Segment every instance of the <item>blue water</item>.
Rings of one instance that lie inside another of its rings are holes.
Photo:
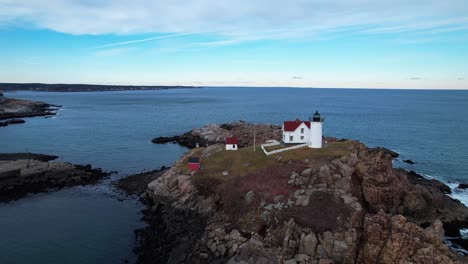
[[[181,133],[208,123],[241,121],[279,123],[285,120],[298,118],[305,119],[317,109],[325,116],[324,131],[325,136],[357,139],[370,146],[383,146],[401,153],[400,159],[413,159],[417,164],[411,165],[397,161],[393,164],[448,182],[453,187],[459,182],[468,182],[468,141],[466,137],[468,129],[468,91],[372,90],[332,89],[241,88],[204,88],[175,90],[73,93],[9,92],[5,96],[43,101],[63,106],[56,118],[29,118],[25,124],[0,128],[0,152],[33,152],[59,155],[62,160],[119,171],[119,176],[169,165],[185,152],[184,148],[174,144],[154,145],[149,141],[154,137]],[[118,263],[124,258],[132,259],[133,229],[141,225],[139,211],[142,207],[134,200],[118,201],[107,181],[97,186],[69,188],[56,193],[36,195],[8,204],[0,204],[0,263],[28,263],[32,260],[47,263]],[[457,192],[453,196],[467,202],[468,193]]]

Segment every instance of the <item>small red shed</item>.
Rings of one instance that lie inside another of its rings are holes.
[[[226,150],[236,150],[238,149],[237,144],[238,143],[237,138],[233,137],[229,137],[225,139],[226,143]]]
[[[192,171],[196,171],[200,170],[200,159],[197,157],[189,157],[188,162],[188,169]]]

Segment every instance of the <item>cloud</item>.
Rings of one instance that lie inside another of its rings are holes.
[[[121,55],[132,51],[136,49],[133,48],[125,47],[121,47],[117,48],[111,48],[100,50],[99,50],[94,54],[98,57],[111,57]]]
[[[208,0],[136,0],[132,1],[120,0],[0,0],[0,26],[20,25],[47,29],[70,34],[129,34],[152,33],[169,33],[174,36],[202,32],[214,32],[227,38],[211,45],[226,45],[243,41],[250,41],[262,38],[286,38],[301,37],[308,34],[349,30],[367,34],[382,34],[418,31],[430,32],[436,30],[447,32],[458,30],[466,30],[468,23],[466,16],[468,12],[468,2],[461,0],[403,0],[385,1],[363,0],[288,0],[226,0],[222,1]],[[135,43],[158,39],[156,38],[120,43],[111,43],[110,46]]]
[[[162,39],[173,38],[190,35],[194,35],[196,33],[185,33],[183,34],[178,34],[166,35],[148,38],[143,39],[139,39],[135,40],[127,41],[112,43],[104,45],[95,48],[106,48],[110,47],[117,46],[132,44],[150,41],[158,40]]]
[[[303,77],[299,76],[293,76],[292,79],[303,79]]]
[[[410,80],[421,80],[422,78],[417,77],[414,77],[410,78]]]

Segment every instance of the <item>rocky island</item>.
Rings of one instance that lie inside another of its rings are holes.
[[[46,116],[55,115],[54,111],[58,106],[49,104],[42,102],[9,98],[4,97],[0,91],[0,120],[10,119],[4,122],[0,122],[0,126],[6,126],[11,124],[24,123],[24,120],[18,119],[19,118],[41,116]]]
[[[392,161],[396,154],[383,148],[369,148],[357,141],[326,138],[328,144],[322,149],[302,148],[267,156],[257,147],[253,147],[252,129],[257,130],[257,143],[278,138],[281,133],[279,127],[274,125],[257,125],[238,122],[224,125],[209,125],[186,133],[182,136],[156,139],[156,143],[176,141],[190,147],[197,145],[201,147],[191,149],[172,166],[149,184],[145,195],[148,208],[145,212],[145,219],[149,225],[137,232],[140,238],[139,263],[314,263],[462,263],[467,259],[444,243],[444,237],[457,237],[462,247],[467,245],[460,237],[460,229],[468,227],[468,207],[448,196],[450,188],[435,180],[428,180],[415,173],[392,167]],[[225,136],[238,136],[240,149],[236,151],[226,151],[223,144]],[[187,170],[187,159],[194,156],[201,159],[201,171],[191,171]]]
[[[18,199],[25,196],[30,193],[35,193],[44,192],[53,189],[59,189],[65,187],[95,183],[104,177],[110,174],[99,169],[94,169],[89,165],[75,165],[67,162],[53,161],[59,157],[55,156],[26,153],[9,153],[7,154],[0,154],[0,202],[4,202]]]

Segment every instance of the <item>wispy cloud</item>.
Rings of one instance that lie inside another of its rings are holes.
[[[178,37],[199,32],[213,32],[228,39],[212,43],[212,45],[225,45],[254,40],[260,38],[301,37],[305,34],[313,34],[344,30],[372,34],[383,34],[403,32],[442,32],[466,30],[468,25],[468,2],[459,0],[396,0],[392,1],[354,0],[343,1],[339,0],[292,0],[288,1],[280,0],[227,0],[223,1],[205,0],[137,0],[133,1],[121,0],[108,1],[58,0],[0,0],[0,26],[17,25],[30,25],[59,32],[74,34],[138,34],[145,33],[178,32],[177,34],[107,44],[102,47],[108,47],[131,44],[171,37]],[[272,29],[279,29],[283,32],[256,35]]]
[[[145,42],[159,40],[164,39],[173,38],[197,34],[195,33],[184,33],[180,34],[175,34],[159,36],[149,38],[141,39],[126,41],[112,43],[96,47],[97,49],[104,48],[112,47],[117,46],[127,45],[132,44]]]
[[[109,57],[118,56],[132,51],[136,49],[135,48],[129,47],[120,47],[116,48],[111,48],[99,50],[94,54],[98,57]]]

